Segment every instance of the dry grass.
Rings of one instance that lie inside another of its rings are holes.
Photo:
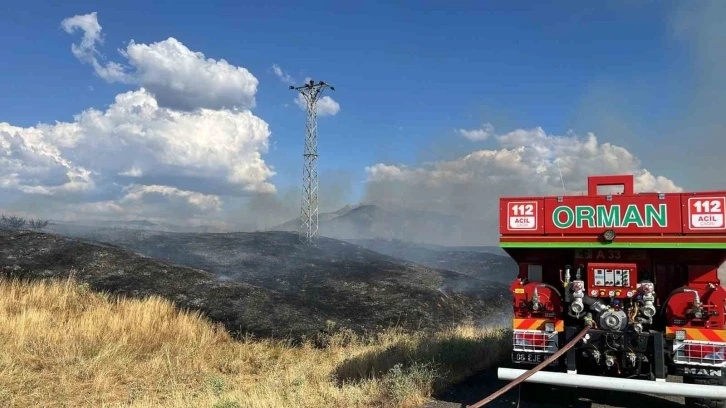
[[[424,403],[435,389],[468,373],[497,363],[509,349],[505,330],[462,327],[435,334],[405,334],[397,329],[362,338],[344,329],[328,336],[323,347],[315,347],[312,342],[300,346],[269,340],[234,341],[223,328],[211,324],[197,314],[179,312],[167,301],[155,297],[143,301],[118,299],[95,293],[73,281],[25,283],[0,279],[0,406],[17,407],[207,407],[222,408],[245,407],[410,407]]]

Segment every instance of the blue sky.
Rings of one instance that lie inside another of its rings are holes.
[[[300,181],[304,112],[291,102],[295,95],[272,71],[274,63],[300,82],[307,76],[334,84],[336,92],[325,91],[341,105],[339,114],[319,118],[320,173],[346,171],[354,183],[350,201],[362,198],[367,167],[379,163],[415,166],[424,161],[458,158],[478,149],[501,149],[499,140],[469,141],[456,129],[476,129],[489,122],[498,134],[540,127],[549,135],[565,135],[569,129],[582,136],[594,131],[600,143],[616,143],[640,159],[640,166],[684,186],[689,177],[671,166],[680,145],[659,156],[652,155],[653,143],[672,140],[663,135],[673,128],[690,101],[698,71],[693,54],[697,39],[674,35],[675,2],[617,1],[598,6],[575,1],[559,1],[555,6],[510,1],[458,2],[444,9],[433,2],[342,4],[338,2],[305,2],[303,7],[293,7],[283,2],[123,2],[66,2],[62,6],[29,0],[0,8],[0,53],[8,58],[0,67],[0,121],[25,128],[40,123],[73,122],[73,116],[88,108],[105,109],[117,94],[139,88],[135,85],[110,83],[95,75],[91,66],[80,62],[71,52],[71,43],[79,43],[82,33],[69,34],[60,27],[62,19],[96,11],[105,42],[96,46],[108,61],[125,62],[116,50],[127,46],[129,39],[147,45],[173,37],[191,50],[248,69],[259,81],[252,113],[269,124],[271,149],[262,157],[278,174],[269,180],[281,191]]]

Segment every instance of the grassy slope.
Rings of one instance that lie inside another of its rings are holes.
[[[0,405],[12,407],[45,406],[89,407],[115,406],[136,407],[227,407],[400,407],[415,406],[425,401],[432,391],[450,381],[497,363],[508,351],[508,338],[504,331],[469,327],[462,327],[429,335],[407,334],[394,329],[363,338],[346,331],[332,332],[325,347],[313,347],[310,343],[294,347],[282,341],[262,340],[235,341],[221,326],[214,326],[197,315],[178,312],[169,302],[157,297],[127,300],[96,293],[72,280],[29,283],[0,279]]]

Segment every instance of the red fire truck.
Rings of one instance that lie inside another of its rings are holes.
[[[585,336],[551,364],[525,380],[524,385],[546,384],[572,390],[579,387],[687,397],[687,407],[726,407],[726,291],[722,285],[726,285],[726,191],[679,193],[635,193],[633,175],[588,177],[588,195],[569,195],[545,197],[505,197],[500,199],[500,244],[519,265],[519,276],[511,285],[514,303],[512,365],[499,368],[499,379],[514,380],[556,352],[588,326]],[[622,186],[622,192],[607,194],[599,190],[607,186]],[[682,376],[682,382],[666,381],[667,375]]]

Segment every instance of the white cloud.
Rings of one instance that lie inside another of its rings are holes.
[[[131,42],[122,53],[131,66],[102,62],[103,58],[96,48],[103,40],[96,13],[64,19],[60,26],[70,34],[80,29],[84,36],[71,50],[78,59],[93,66],[97,75],[108,81],[143,85],[138,89],[119,94],[109,106],[101,110],[90,108],[75,115],[72,121],[23,127],[0,121],[0,211],[64,220],[114,220],[143,218],[156,222],[192,225],[213,225],[225,229],[258,224],[257,215],[247,209],[247,200],[269,200],[277,190],[270,180],[276,173],[262,158],[269,148],[270,130],[268,124],[248,110],[254,105],[257,79],[244,68],[234,67],[222,60],[205,59],[203,54],[191,51],[173,38],[148,45]]]
[[[97,75],[109,82],[117,82],[137,84],[154,94],[159,106],[189,111],[199,108],[216,109],[248,109],[255,106],[255,97],[258,81],[246,68],[233,66],[223,59],[218,60],[207,58],[200,52],[193,52],[178,40],[171,37],[163,41],[148,44],[138,44],[131,40],[125,50],[119,50],[120,54],[128,60],[129,66],[113,62],[102,64],[99,60],[100,54],[95,46],[103,42],[96,12],[85,15],[78,15],[63,20],[61,25],[67,33],[73,33],[79,28],[84,34],[80,44],[72,46],[73,54],[80,60],[93,66]]]
[[[339,103],[334,100],[329,96],[324,96],[318,100],[316,106],[318,116],[334,116],[340,111],[340,107]],[[294,101],[296,105],[302,109],[302,110],[306,110],[307,104],[305,97],[304,98],[302,94],[298,94]]]
[[[479,129],[468,130],[464,129],[458,129],[459,133],[463,135],[466,138],[472,141],[482,141],[487,139],[494,134],[494,128],[491,124],[487,123]]]
[[[89,109],[75,116],[74,122],[23,128],[0,122],[0,177],[6,185],[13,185],[28,192],[51,193],[55,191],[89,189],[102,180],[114,180],[116,175],[147,179],[164,178],[180,185],[214,184],[233,190],[253,192],[272,192],[275,187],[266,180],[275,174],[260,157],[268,150],[269,125],[248,111],[217,111],[202,109],[195,112],[182,112],[160,107],[152,95],[143,89],[118,95],[114,103],[105,111]]]
[[[561,192],[562,187],[560,171],[570,193],[584,193],[587,189],[587,175],[604,174],[635,174],[637,191],[677,192],[683,190],[665,177],[652,175],[648,170],[641,167],[640,161],[624,148],[607,143],[599,143],[595,135],[589,132],[584,138],[572,134],[565,136],[547,135],[541,127],[528,130],[520,129],[496,137],[502,149],[494,150],[478,150],[454,160],[436,162],[426,166],[412,168],[404,165],[388,165],[380,163],[366,168],[369,182],[389,181],[400,181],[432,187],[453,183],[473,183],[485,185],[504,182],[503,187],[511,189],[518,194]]]
[[[55,203],[51,218],[69,221],[128,220],[143,219],[189,226],[201,224],[216,224],[221,227],[218,218],[223,208],[223,198],[215,195],[182,190],[174,187],[155,185],[143,185],[133,184],[123,188],[121,196],[116,199],[77,203]]]
[[[277,64],[273,64],[272,68],[275,74],[281,81],[290,85],[294,85],[295,82],[293,78],[287,73],[282,70]]]
[[[89,170],[66,159],[61,152],[62,148],[74,142],[74,128],[65,124],[61,124],[51,127],[41,125],[35,128],[29,128],[25,129],[12,126],[4,122],[0,122],[0,186],[21,191],[28,194],[57,195],[71,194],[90,190],[95,186]]]
[[[249,196],[276,193],[276,188],[269,180],[276,174],[261,156],[268,151],[270,132],[268,124],[248,110],[253,106],[258,80],[248,71],[221,60],[205,59],[203,54],[191,51],[174,38],[148,45],[131,42],[121,53],[127,59],[129,66],[105,62],[96,47],[104,41],[96,12],[64,19],[60,26],[68,33],[83,32],[80,43],[72,45],[72,52],[79,60],[92,65],[97,75],[107,81],[143,85],[138,89],[117,95],[105,110],[90,108],[75,115],[72,121],[23,127],[0,121],[0,206],[65,219],[102,218],[125,219],[137,217],[181,223],[218,223],[230,220],[225,203],[237,203]]]
[[[83,62],[91,64],[98,75],[102,78],[110,82],[130,82],[131,78],[124,72],[124,67],[117,63],[111,62],[104,66],[97,61],[101,54],[96,48],[96,44],[103,44],[104,41],[101,32],[102,28],[98,22],[96,11],[85,15],[78,15],[65,19],[61,22],[61,26],[67,33],[71,34],[78,30],[83,31],[83,37],[80,45],[72,44],[71,49],[74,55]]]
[[[486,150],[477,150],[456,159],[417,166],[398,165],[378,163],[366,168],[368,185],[365,201],[382,204],[458,215],[467,220],[482,220],[487,226],[485,230],[477,230],[466,238],[479,244],[488,239],[490,244],[496,242],[499,196],[554,195],[563,193],[563,180],[568,194],[585,194],[587,190],[587,177],[591,175],[612,174],[634,174],[636,191],[679,192],[684,190],[665,177],[653,174],[643,167],[638,159],[623,147],[599,142],[595,135],[590,133],[583,137],[572,134],[561,136],[548,135],[540,128],[526,130],[522,128],[500,136],[492,136],[500,145],[498,149]]]
[[[325,116],[334,116],[340,111],[340,107],[339,103],[334,100],[329,96],[324,96],[318,101],[317,106],[317,111],[318,115]]]
[[[268,181],[275,173],[262,159],[262,154],[267,151],[270,132],[267,123],[247,111],[213,110],[201,109],[194,112],[185,112],[159,107],[154,97],[143,89],[122,94],[104,111],[89,109],[75,116],[74,121],[68,123],[44,124],[26,128],[0,123],[0,186],[7,192],[16,192],[31,196],[43,195],[49,202],[56,200],[77,203],[66,210],[77,214],[158,216],[176,218],[179,223],[196,214],[210,215],[223,209],[223,196],[276,192],[275,186]]]
[[[140,177],[143,175],[143,171],[138,167],[135,166],[125,171],[117,173],[118,175],[132,177]]]
[[[96,11],[85,15],[78,15],[64,19],[61,23],[61,27],[68,33],[72,33],[77,29],[83,30],[83,37],[80,45],[72,44],[72,50],[75,56],[80,59],[87,59],[92,60],[98,52],[95,48],[96,43],[103,43],[103,39],[101,33],[102,28],[98,22]]]
[[[126,194],[119,202],[123,204],[132,204],[136,206],[143,203],[147,198],[155,196],[160,196],[164,198],[163,203],[166,207],[172,200],[177,200],[184,204],[189,205],[204,212],[213,211],[220,211],[222,203],[219,196],[214,195],[182,190],[174,187],[154,185],[132,185],[124,188]]]

